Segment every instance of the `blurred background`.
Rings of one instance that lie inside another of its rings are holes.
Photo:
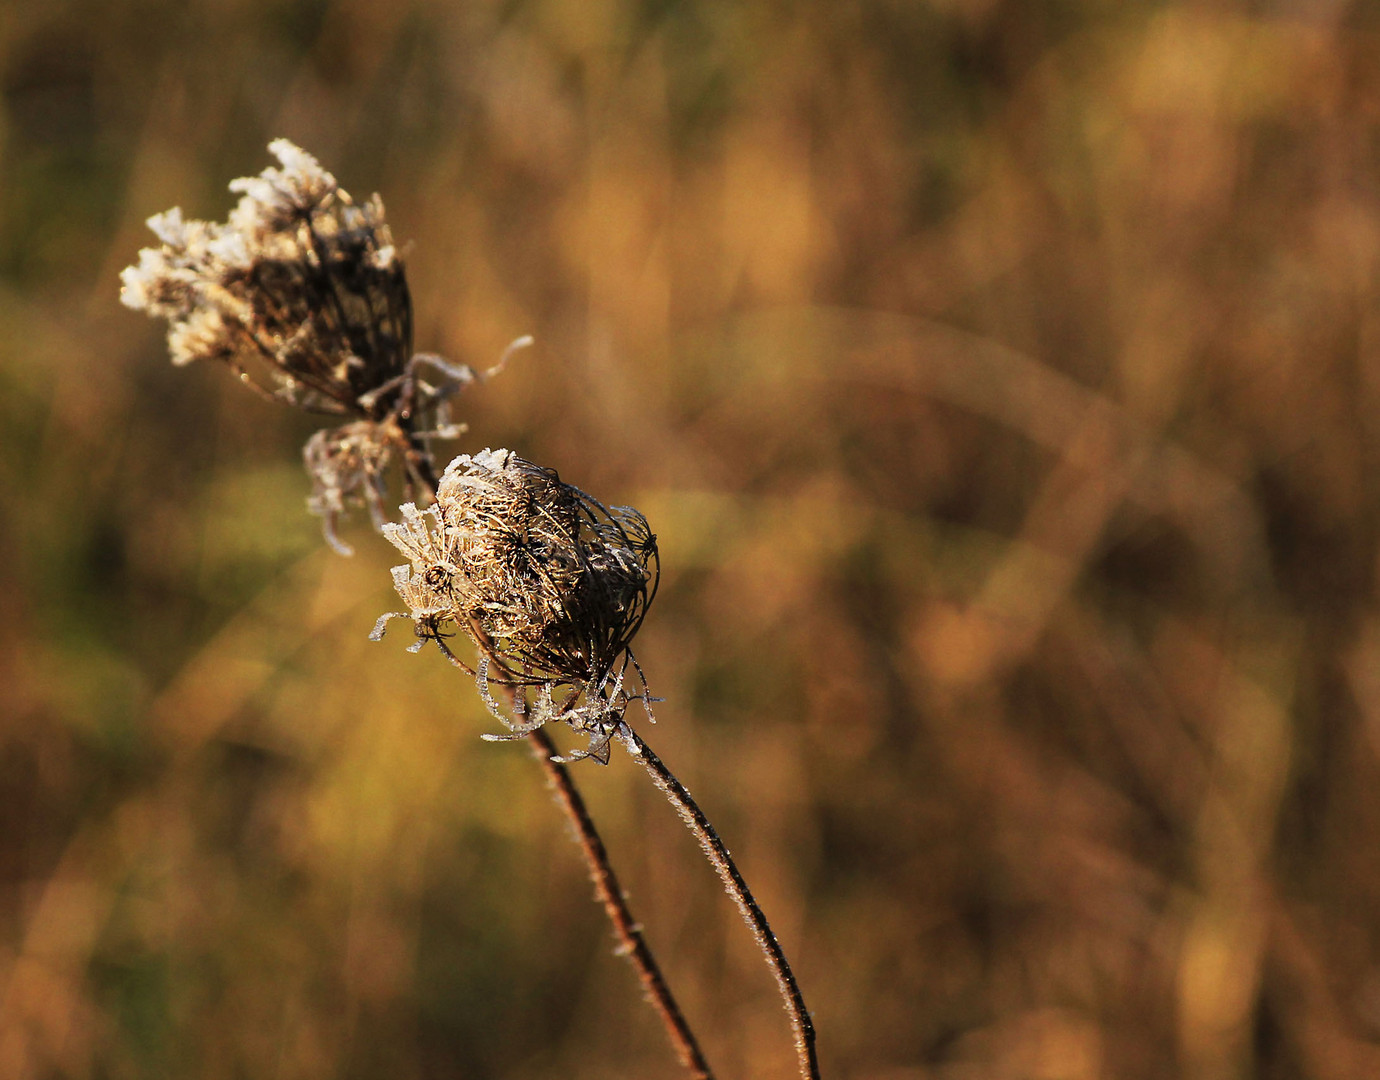
[[[365,640],[391,595],[392,549],[354,520],[350,560],[323,545],[298,455],[312,420],[250,396],[214,367],[171,368],[159,324],[118,306],[118,274],[152,238],[143,219],[169,207],[220,221],[234,203],[226,182],[265,168],[270,137],[298,141],[360,198],[378,190],[408,257],[420,348],[483,368],[521,333],[538,343],[458,404],[471,433],[441,454],[510,446],[609,502],[637,504],[659,534],[666,574],[637,650],[662,704],[648,738],[715,819],[777,929],[814,1012],[826,1076],[876,1080],[1227,1080],[1380,1076],[1380,9],[1366,0],[706,2],[663,0],[49,0],[0,8],[0,1073],[13,1078],[549,1078],[683,1076],[592,898],[582,861],[524,745],[480,742],[493,726],[466,680],[435,654]],[[668,977],[722,1079],[794,1076],[787,1024],[766,966],[680,821],[623,753],[574,768]]]

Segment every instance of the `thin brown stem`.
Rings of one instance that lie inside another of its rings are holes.
[[[657,786],[667,797],[698,841],[748,925],[769,963],[783,996],[793,1029],[801,1076],[806,1080],[819,1080],[814,1027],[797,982],[781,947],[765,916],[712,824],[686,789],[643,740],[624,722],[619,728],[618,736],[634,759],[643,765]]]
[[[556,759],[557,749],[544,729],[538,728],[528,733],[527,738],[575,832],[575,838],[585,856],[591,880],[620,941],[619,952],[627,956],[638,974],[648,1001],[657,1012],[682,1063],[696,1080],[715,1080],[698,1044],[632,914],[605,847],[584,801],[567,768]],[[443,640],[437,639],[442,652],[455,666],[474,674],[448,647]],[[499,683],[514,699],[519,689]],[[487,647],[485,652],[493,662],[501,663]]]
[[[535,756],[542,765],[559,802],[574,826],[577,840],[585,856],[596,891],[620,941],[620,952],[628,956],[637,971],[647,997],[660,1016],[681,1062],[697,1080],[713,1080],[713,1075],[642,934],[628,907],[625,895],[613,870],[606,850],[578,790],[564,765],[554,759],[556,748],[544,730],[539,728],[527,736]]]

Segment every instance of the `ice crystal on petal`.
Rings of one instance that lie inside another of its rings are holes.
[[[400,508],[402,522],[385,524],[383,534],[418,569],[440,568],[449,573],[455,570],[451,557],[451,538],[445,530],[437,506],[421,511],[412,503],[405,503]]]
[[[339,190],[335,177],[321,167],[317,159],[288,140],[280,138],[269,143],[269,150],[281,163],[282,169],[269,167],[256,177],[241,178],[230,182],[229,189],[243,196],[229,218],[229,226],[247,236],[259,235],[267,239],[310,217],[314,210],[325,205]]]

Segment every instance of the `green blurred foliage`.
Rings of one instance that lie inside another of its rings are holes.
[[[1112,4],[1101,0],[746,3],[60,0],[0,7],[0,1077],[673,1077],[679,1072],[591,897],[579,856],[523,745],[479,742],[492,725],[465,680],[434,655],[364,640],[390,596],[390,550],[356,521],[352,561],[323,548],[296,460],[310,422],[241,392],[221,370],[172,370],[157,326],[117,305],[117,274],[151,238],[142,220],[171,206],[221,219],[230,178],[258,172],[280,134],[311,150],[359,197],[379,190],[408,253],[421,348],[484,367],[523,332],[539,343],[461,404],[472,431],[454,450],[508,445],[607,501],[638,504],[660,535],[666,577],[637,649],[662,704],[650,739],[717,821],[774,922],[814,1011],[826,1075],[878,1080],[1341,1079],[1380,1075],[1380,27],[1367,0]],[[721,1077],[790,1077],[789,1037],[770,977],[681,824],[625,758],[575,769],[654,947]]]

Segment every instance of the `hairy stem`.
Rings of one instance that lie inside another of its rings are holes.
[[[633,918],[624,892],[614,872],[605,847],[584,801],[566,767],[556,759],[557,749],[544,728],[537,728],[526,736],[574,830],[576,839],[586,859],[592,882],[620,941],[620,952],[628,956],[642,982],[647,999],[660,1016],[681,1062],[697,1080],[713,1080],[713,1075],[696,1040],[642,935],[640,924]],[[453,665],[473,674],[440,638],[436,640],[441,651]],[[506,667],[481,638],[482,651],[505,672]],[[506,687],[511,700],[515,700],[518,688]]]
[[[554,760],[556,748],[544,730],[540,728],[527,735],[535,756],[542,765],[559,802],[574,826],[577,840],[588,863],[591,880],[621,943],[620,952],[628,956],[636,969],[648,1000],[659,1014],[682,1063],[697,1080],[713,1080],[713,1075],[659,968],[657,963],[628,907],[625,895],[612,868],[605,848],[578,790],[564,765]]]
[[[800,1073],[804,1080],[819,1080],[814,1027],[797,982],[781,947],[766,918],[713,826],[686,789],[642,739],[624,722],[619,728],[618,736],[634,759],[645,768],[656,785],[667,797],[698,841],[754,935],[774,974],[785,1002],[794,1033]]]

